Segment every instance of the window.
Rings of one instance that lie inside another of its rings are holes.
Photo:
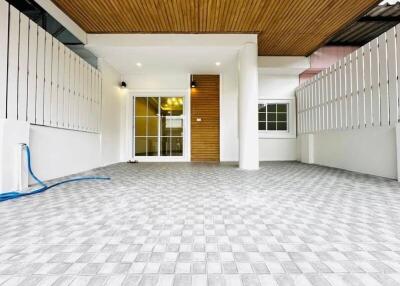
[[[288,103],[260,103],[258,106],[258,127],[259,131],[274,131],[287,132],[289,131],[288,126]]]

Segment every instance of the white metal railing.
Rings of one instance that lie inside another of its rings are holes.
[[[100,127],[101,86],[102,79],[100,72],[94,68],[72,51],[4,0],[0,0],[0,119],[4,118],[27,121],[33,124],[91,132],[98,132]]]
[[[400,46],[400,25],[398,25],[321,72],[300,86],[296,89],[297,107],[298,133],[314,133],[329,130],[347,130],[383,126],[394,126],[398,123],[399,115],[399,96]]]

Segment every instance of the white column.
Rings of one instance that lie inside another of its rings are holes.
[[[259,167],[259,153],[258,130],[258,70],[257,63],[258,51],[256,43],[246,43],[239,52],[239,168],[247,170],[257,170]]]

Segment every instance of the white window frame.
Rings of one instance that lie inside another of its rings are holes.
[[[125,147],[127,151],[129,160],[137,160],[140,162],[189,162],[191,154],[190,149],[191,144],[190,139],[190,120],[189,122],[190,114],[190,89],[169,89],[167,90],[129,90],[127,94],[128,101],[126,108],[126,129],[127,139]],[[133,130],[134,124],[134,114],[133,109],[135,96],[136,97],[184,97],[184,126],[183,133],[184,131],[183,142],[183,156],[135,156],[134,151],[134,144],[133,140],[134,136]]]
[[[282,138],[291,139],[296,138],[296,127],[295,104],[295,99],[262,99],[262,98],[258,100],[258,104],[287,104],[288,107],[287,112],[287,131],[273,130],[259,130],[259,138],[263,139],[267,139]],[[258,127],[258,121],[257,119],[257,129]]]

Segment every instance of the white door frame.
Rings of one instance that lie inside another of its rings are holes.
[[[189,162],[191,157],[190,128],[190,89],[159,89],[157,90],[128,90],[128,97],[126,117],[128,142],[128,153],[131,160],[136,160],[140,162]],[[133,138],[134,140],[134,113],[133,109],[134,103],[134,98],[139,96],[142,97],[184,97],[184,119],[183,134],[184,132],[183,141],[183,156],[151,156],[147,157],[143,156],[135,156],[133,147],[134,145]]]

